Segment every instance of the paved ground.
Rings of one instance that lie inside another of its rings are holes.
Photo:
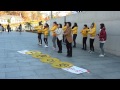
[[[1,34],[0,35],[0,79],[120,79],[120,57],[108,54],[103,58],[99,58],[98,56],[99,54],[98,53],[90,54],[86,51],[82,51],[80,48],[80,44],[79,47],[73,49],[73,57],[71,58],[67,58],[66,55],[66,48],[64,44],[63,46],[63,52],[62,54],[58,54],[57,52],[52,50],[52,44],[51,37],[49,37],[49,48],[44,48],[44,46],[38,46],[37,43],[37,34],[33,33],[23,32],[20,36],[19,32],[12,32],[8,34],[9,33],[5,32]],[[84,68],[89,70],[91,72],[89,73],[85,73],[77,75],[63,70],[61,69],[57,69],[50,66],[50,64],[43,63],[38,60],[39,59],[32,58],[32,57],[28,55],[24,55],[17,52],[18,51],[23,50],[27,50],[38,50],[42,52],[43,53],[51,55],[53,57],[59,58],[61,61],[65,61],[70,62],[76,66]]]

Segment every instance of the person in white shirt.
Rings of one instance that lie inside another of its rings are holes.
[[[62,53],[62,45],[63,35],[62,24],[58,24],[58,29],[55,30],[55,32],[57,35],[57,41],[58,49],[59,47],[58,53]]]

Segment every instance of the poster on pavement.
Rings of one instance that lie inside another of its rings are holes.
[[[25,53],[29,51],[27,50],[20,50],[22,51],[18,51],[16,52],[23,54],[27,54]]]
[[[88,72],[88,70],[75,66],[73,66],[69,68],[61,68],[64,70],[75,74],[79,74],[83,73]]]

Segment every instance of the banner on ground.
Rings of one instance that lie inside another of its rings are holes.
[[[75,74],[79,74],[83,73],[88,72],[88,70],[75,66],[73,66],[69,68],[61,68],[64,70]]]
[[[40,59],[41,62],[52,64],[50,65],[55,68],[60,68],[64,70],[75,74],[79,74],[87,72],[89,73],[88,70],[75,66],[72,64],[68,62],[63,62],[56,58],[54,58],[46,54],[42,54],[42,53],[38,51],[33,51],[24,50],[20,51],[16,51],[22,54],[25,54],[32,55],[32,57]]]
[[[20,50],[22,51],[18,51],[16,52],[23,54],[27,54],[25,53],[29,51],[27,50]]]

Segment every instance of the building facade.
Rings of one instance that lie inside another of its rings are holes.
[[[22,23],[24,21],[22,17],[18,16],[10,15],[4,15],[0,16],[0,24],[8,24],[9,23],[8,20],[9,20],[11,24],[18,23]]]

